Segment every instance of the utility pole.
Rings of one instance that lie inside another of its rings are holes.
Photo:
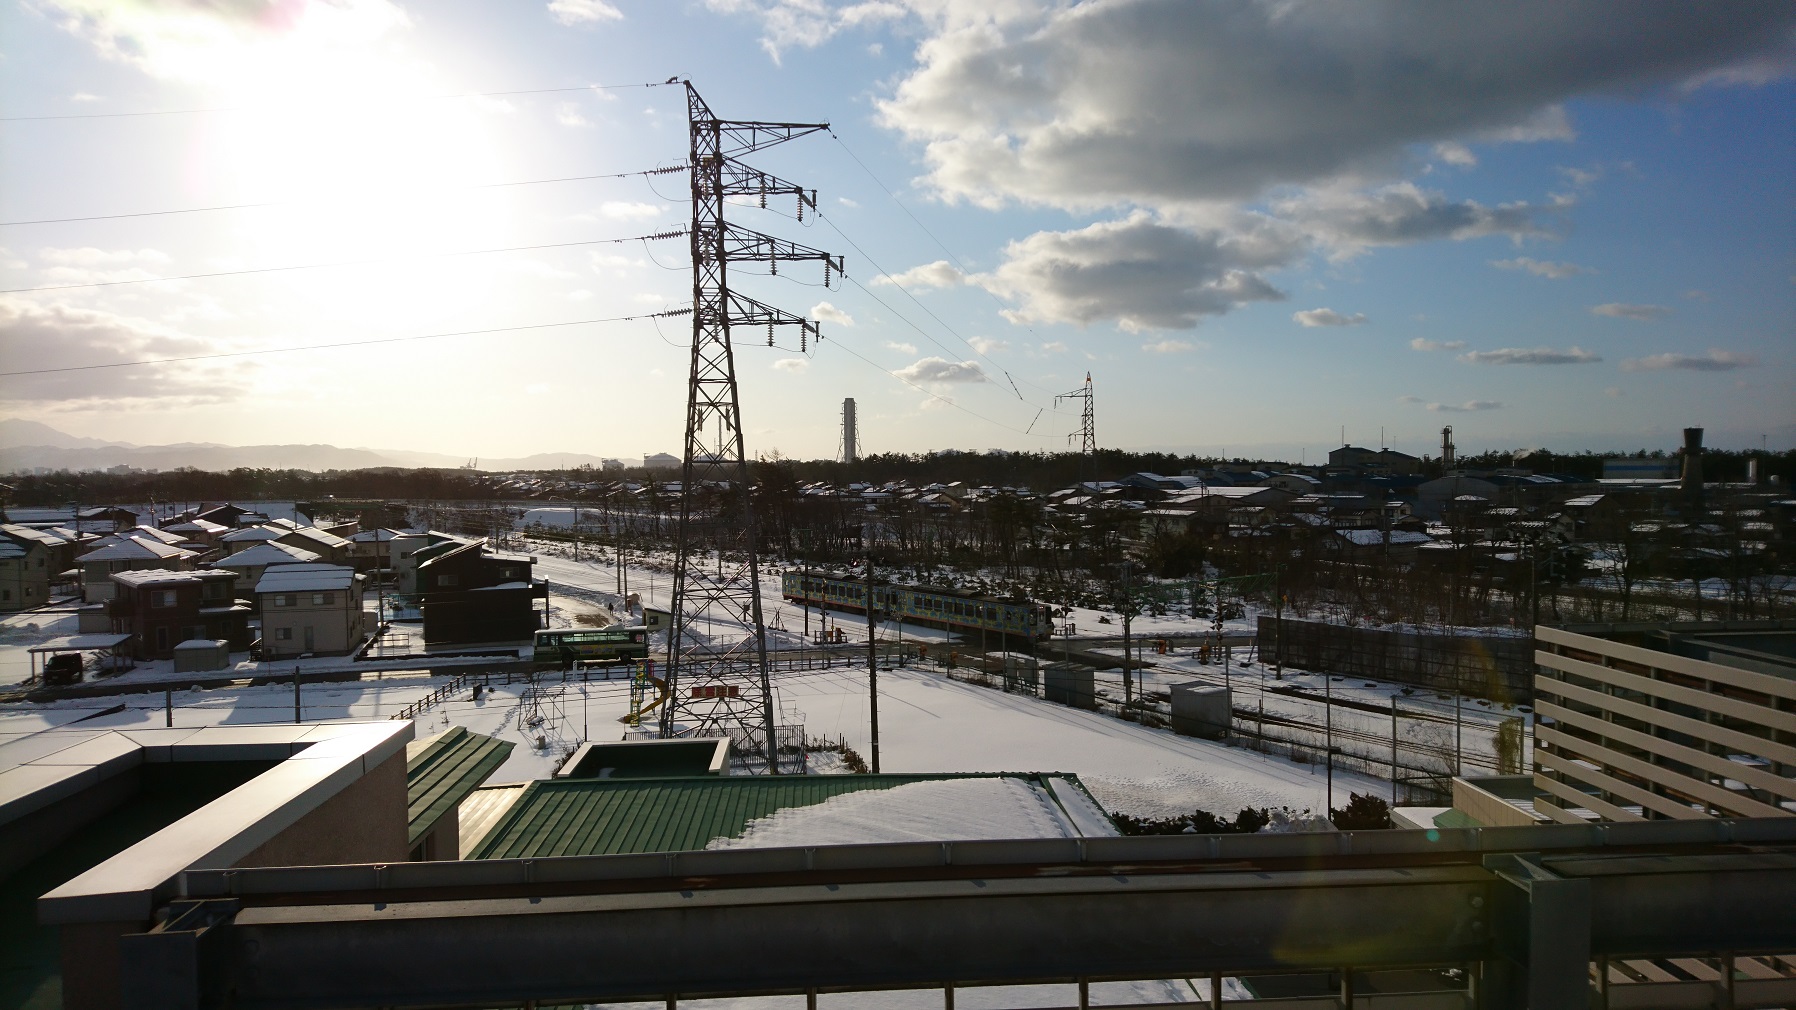
[[[876,639],[876,623],[874,603],[874,584],[872,555],[868,553],[866,560],[865,580],[866,608],[868,631],[868,652],[871,732],[871,769],[873,773],[879,773],[879,737]]]
[[[1332,678],[1324,671],[1325,697],[1326,756],[1326,801],[1325,816],[1332,817],[1332,772],[1334,748],[1332,742]]]
[[[726,268],[731,261],[766,261],[775,274],[779,262],[821,261],[825,286],[844,267],[839,257],[732,224],[723,217],[728,196],[794,195],[800,220],[806,207],[816,210],[816,193],[741,163],[736,157],[826,129],[829,125],[723,120],[716,117],[690,82],[683,82],[688,105],[693,328],[673,585],[666,703],[659,722],[662,737],[727,735],[746,757],[761,757],[769,774],[778,774],[778,747],[760,590],[754,514],[731,336],[732,326],[764,327],[771,345],[774,326],[797,325],[802,337],[820,336],[815,323],[730,290]]]
[[[1123,607],[1123,674],[1125,693],[1125,706],[1133,702],[1133,678],[1130,666],[1131,658],[1131,626],[1132,604],[1130,585],[1131,562],[1123,560],[1122,567]]]

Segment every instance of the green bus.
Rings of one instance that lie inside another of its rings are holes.
[[[647,630],[641,627],[627,628],[612,628],[594,629],[543,629],[535,632],[533,662],[536,669],[571,669],[578,663],[621,662],[648,658]]]

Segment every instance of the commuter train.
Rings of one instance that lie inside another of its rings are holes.
[[[884,620],[897,620],[961,632],[980,632],[1045,642],[1054,630],[1049,606],[1024,600],[1005,600],[939,587],[874,583],[874,607]],[[782,576],[782,595],[791,603],[865,614],[865,581],[844,573],[806,570],[785,572]]]
[[[644,659],[648,656],[647,629],[640,627],[609,627],[594,629],[543,629],[535,632],[533,662],[535,669],[570,669],[578,662],[605,662]]]

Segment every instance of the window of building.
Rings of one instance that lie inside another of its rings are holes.
[[[279,641],[290,641],[292,638],[292,629],[283,627],[275,629],[274,638]]]
[[[155,608],[171,608],[175,606],[177,593],[173,590],[158,590],[151,593],[151,605]]]
[[[459,581],[458,575],[454,574],[444,574],[437,577],[437,585],[440,587],[453,587],[458,585]]]
[[[275,594],[272,598],[272,605],[276,607],[286,607],[294,605],[294,597],[290,594]]]
[[[10,601],[12,598],[12,593],[10,589],[0,589],[0,601]]]

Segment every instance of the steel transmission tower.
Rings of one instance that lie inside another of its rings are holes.
[[[1096,450],[1092,378],[1088,371],[1083,387],[1070,392],[1056,396],[1056,406],[1063,400],[1083,400],[1080,432],[1068,436],[1069,445],[1076,438],[1080,440],[1082,454],[1089,456],[1095,454]]]
[[[765,327],[771,345],[774,326],[799,326],[801,342],[819,332],[815,323],[729,290],[726,266],[732,262],[767,261],[776,275],[779,261],[822,261],[826,286],[831,272],[842,272],[842,258],[731,224],[724,219],[725,198],[737,196],[795,195],[800,220],[806,207],[816,210],[815,193],[738,162],[737,156],[826,129],[829,125],[718,120],[690,83],[684,82],[689,107],[693,332],[666,688],[669,694],[660,719],[661,736],[728,736],[740,755],[764,760],[768,771],[778,773],[778,749],[759,584],[754,520],[731,340],[732,327]]]

